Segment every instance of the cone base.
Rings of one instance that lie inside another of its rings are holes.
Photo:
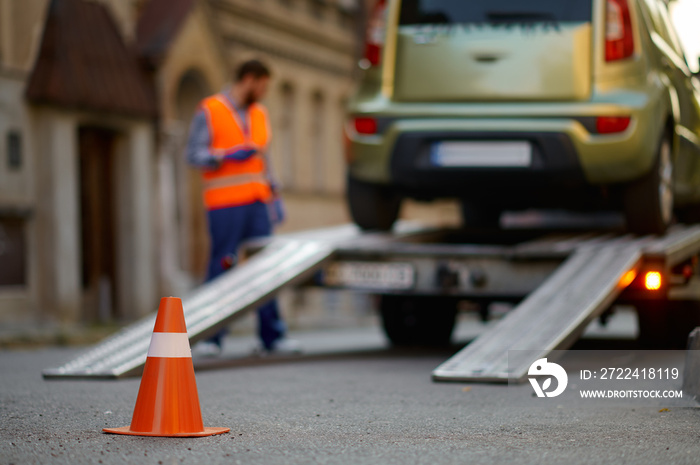
[[[157,437],[203,437],[226,433],[230,431],[230,428],[220,427],[205,427],[203,432],[175,433],[170,434],[166,433],[148,432],[140,432],[132,431],[128,425],[127,427],[111,428],[104,428],[102,431],[106,433],[127,435]]]

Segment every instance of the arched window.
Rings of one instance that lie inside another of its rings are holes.
[[[194,69],[191,69],[184,73],[178,84],[176,96],[176,105],[177,119],[188,126],[201,99],[207,96],[210,91],[205,79],[200,72]]]
[[[281,155],[282,164],[278,169],[285,189],[294,189],[296,184],[295,173],[295,146],[296,142],[295,137],[295,94],[293,86],[287,81],[281,85],[280,90],[279,127],[278,125],[279,136],[278,145]]]
[[[205,215],[201,198],[201,184],[200,173],[186,165],[185,149],[192,119],[200,101],[212,92],[207,80],[201,72],[195,69],[189,69],[180,78],[175,92],[172,118],[164,128],[162,146],[166,157],[161,168],[162,175],[167,175],[166,185],[161,188],[167,190],[169,194],[163,194],[167,203],[172,198],[177,200],[168,209],[173,216],[172,220],[177,226],[172,237],[164,238],[164,241],[173,243],[176,248],[180,269],[185,271],[196,280],[201,280],[204,274],[208,253],[208,236]]]
[[[328,156],[326,148],[326,129],[325,122],[327,117],[325,109],[325,103],[323,95],[320,91],[313,92],[311,106],[312,112],[310,120],[310,134],[312,162],[312,185],[314,190],[318,192],[325,192],[326,168],[327,163],[326,158]]]

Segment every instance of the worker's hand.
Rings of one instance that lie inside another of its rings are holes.
[[[213,171],[219,169],[223,161],[221,157],[215,155],[211,155],[206,159],[206,163],[201,163],[202,168],[207,171]]]
[[[277,226],[284,222],[285,218],[285,211],[283,203],[280,197],[275,196],[272,200],[268,206],[268,210],[271,222],[273,226]]]
[[[257,150],[253,148],[249,148],[245,149],[240,149],[230,153],[227,153],[223,158],[224,160],[233,161],[243,161],[248,159],[256,154]]]

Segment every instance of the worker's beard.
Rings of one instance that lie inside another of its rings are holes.
[[[257,99],[253,91],[248,91],[244,97],[244,106],[249,106],[255,103],[256,103]]]

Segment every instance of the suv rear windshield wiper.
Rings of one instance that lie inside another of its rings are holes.
[[[488,22],[495,25],[520,23],[521,24],[546,23],[558,26],[558,21],[555,15],[548,13],[526,12],[484,12]]]
[[[447,13],[440,11],[431,11],[423,13],[419,16],[415,22],[417,24],[451,24],[452,22]]]

